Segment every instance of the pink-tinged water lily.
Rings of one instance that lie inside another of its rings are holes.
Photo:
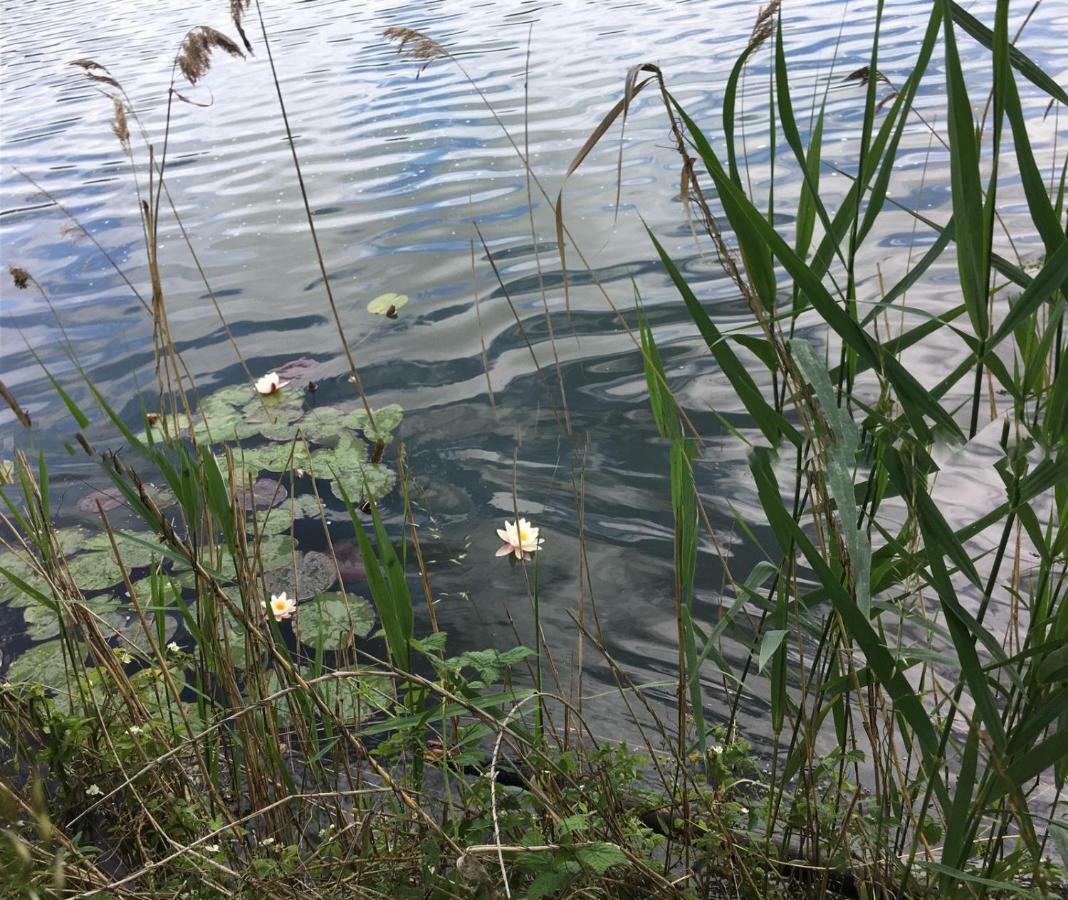
[[[504,528],[496,530],[498,535],[504,543],[495,555],[499,557],[514,554],[517,559],[529,558],[542,547],[544,540],[539,538],[539,528],[532,526],[530,522],[524,518],[520,518],[517,524],[506,520]]]
[[[288,383],[281,380],[277,372],[270,372],[256,380],[255,385],[257,391],[262,395],[270,395],[277,392]]]
[[[269,606],[272,613],[276,621],[282,621],[291,618],[294,614],[297,608],[297,602],[295,598],[288,598],[286,592],[276,595],[272,594]],[[266,608],[268,603],[261,604]]]

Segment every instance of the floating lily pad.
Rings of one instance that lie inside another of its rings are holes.
[[[65,652],[64,642],[60,640],[53,640],[32,647],[22,653],[12,662],[7,674],[7,680],[12,684],[40,684],[58,691],[65,691],[67,683],[66,674],[70,661]],[[84,660],[85,647],[81,645],[75,645],[80,653],[79,662]]]
[[[0,554],[0,567],[10,572],[30,587],[51,598],[51,589],[48,583],[27,560],[22,554],[8,553]],[[12,607],[26,607],[38,603],[35,599],[24,593],[16,583],[0,573],[0,601]]]
[[[331,486],[333,493],[340,499],[346,495],[355,505],[368,498],[378,499],[389,493],[396,484],[396,476],[393,470],[381,464],[371,464],[368,458],[368,446],[363,442],[350,437],[342,440],[336,448],[322,448],[316,451],[313,457],[317,472],[332,476]]]
[[[298,497],[288,500],[283,504],[272,509],[260,511],[256,515],[256,527],[261,535],[275,535],[288,533],[294,521],[308,518],[319,519],[322,513],[330,516],[330,510],[321,509],[319,503],[313,494],[303,494]],[[250,527],[250,534],[254,533]]]
[[[123,580],[123,567],[108,553],[102,552],[82,553],[68,562],[68,568],[74,582],[83,590],[96,590],[110,587]]]
[[[224,616],[225,622],[225,633],[224,638],[228,648],[231,662],[236,668],[245,669],[248,663],[245,628],[228,614]]]
[[[268,592],[272,594],[286,593],[290,597],[302,600],[310,598],[330,588],[337,581],[337,569],[332,559],[325,554],[317,551],[308,551],[298,555],[296,571],[291,563],[267,572],[264,577]]]
[[[399,426],[403,418],[403,408],[397,404],[391,404],[372,411],[374,425],[371,426],[366,410],[358,409],[343,416],[341,422],[345,427],[363,432],[368,439],[372,441],[382,440],[387,443],[391,442],[393,438],[393,433]]]
[[[140,619],[134,610],[115,610],[101,616],[118,634],[117,646],[128,649],[135,649],[146,654],[151,653],[151,644]],[[177,631],[177,621],[171,617],[164,615],[164,647],[171,639]],[[156,629],[156,613],[144,613],[153,640],[158,640]],[[105,627],[102,631],[105,637],[112,637]]]
[[[287,534],[262,536],[259,544],[258,555],[264,572],[292,566],[295,548],[295,541]],[[300,554],[296,554],[299,562]]]
[[[59,614],[40,603],[36,603],[25,608],[23,614],[26,628],[25,633],[27,637],[33,640],[43,640],[58,636],[61,632]],[[118,608],[118,602],[112,598],[104,597],[91,599],[84,604],[95,614],[102,616]]]
[[[314,686],[314,690],[342,721],[349,722],[366,719],[379,712],[391,710],[393,706],[394,688],[392,680],[384,676],[347,673],[343,677],[321,681]],[[291,714],[286,697],[274,701],[275,714],[280,725],[287,726],[291,724]],[[273,671],[269,674],[265,693],[270,696],[281,689],[282,683],[277,673]]]
[[[368,303],[367,308],[370,313],[378,315],[387,315],[391,308],[395,311],[406,305],[408,301],[408,297],[402,294],[387,292],[376,297]]]
[[[123,562],[128,568],[132,568],[149,565],[155,560],[161,559],[163,554],[150,546],[154,537],[148,533],[138,533],[120,530],[114,532],[115,544]],[[81,545],[86,551],[103,553],[111,557],[113,554],[112,541],[106,533],[99,533],[85,540]]]
[[[233,448],[235,479],[239,484],[247,484],[250,479],[255,481],[262,472],[286,473],[293,469],[305,469],[309,467],[310,457],[305,442],[268,444],[253,449]],[[225,456],[219,455],[216,460],[225,478],[228,472],[228,464]]]
[[[53,533],[58,547],[61,553],[65,556],[72,554],[83,548],[88,533],[83,528],[76,526],[69,526],[58,529]]]
[[[105,513],[129,506],[126,497],[118,486],[113,486],[108,488],[93,491],[80,499],[75,506],[79,512],[96,515],[99,507]],[[172,504],[175,499],[173,493],[168,489],[146,484],[144,488],[147,495],[157,506],[163,508]]]
[[[368,499],[380,499],[392,491],[396,483],[396,473],[382,464],[368,465],[361,470],[340,474],[338,478],[331,481],[331,489],[338,498],[346,496],[355,504],[359,504]]]
[[[349,645],[354,637],[365,637],[374,625],[375,617],[370,604],[361,596],[329,593],[320,595],[300,607],[298,622],[301,639],[311,646],[320,646],[329,650],[335,650]]]
[[[202,564],[206,570],[217,576],[221,582],[230,582],[236,578],[236,570],[233,560],[226,547],[219,546],[215,553],[203,559]],[[195,573],[187,564],[177,564],[173,571],[173,575],[181,586],[187,588],[195,587],[196,583]]]
[[[288,391],[284,388],[272,395],[259,395],[251,385],[242,384],[223,388],[203,398],[193,416],[193,431],[198,441],[213,443],[224,443],[256,436],[280,439],[291,437],[294,432],[293,425],[303,413],[303,398],[301,390]],[[174,423],[170,418],[162,419],[150,427],[153,440],[165,436],[182,437],[189,433],[189,418],[180,414],[177,418],[178,434],[174,434]]]

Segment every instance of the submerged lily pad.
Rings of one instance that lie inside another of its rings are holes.
[[[307,644],[330,650],[335,650],[349,645],[354,637],[365,637],[374,625],[375,617],[370,604],[363,598],[357,595],[343,595],[338,592],[318,595],[310,602],[302,605],[299,610],[298,623],[301,639]]]
[[[32,647],[22,653],[10,664],[6,680],[12,684],[39,684],[58,691],[65,691],[67,683],[66,674],[70,661],[65,651],[65,643],[60,640],[54,640]],[[84,659],[85,647],[76,643],[76,650],[81,652],[79,662]]]
[[[299,553],[295,571],[292,563],[265,573],[265,582],[269,593],[278,594],[285,592],[290,598],[305,599],[310,598],[330,588],[337,581],[337,568],[333,560],[325,554],[317,551]]]
[[[387,315],[392,308],[395,312],[407,304],[409,298],[405,295],[391,292],[387,292],[380,295],[369,301],[367,308],[370,313],[378,315]]]
[[[261,478],[254,481],[250,489],[246,487],[239,488],[237,492],[237,499],[239,507],[248,512],[253,509],[262,510],[277,506],[284,502],[288,496],[288,491],[282,482],[267,478]]]

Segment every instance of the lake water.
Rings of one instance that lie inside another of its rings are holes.
[[[381,34],[389,25],[419,28],[453,50],[521,146],[552,197],[571,159],[622,90],[627,67],[646,60],[662,66],[672,90],[715,138],[727,75],[750,33],[758,5],[734,0],[271,2],[264,13],[341,318],[372,404],[401,403],[410,471],[424,487],[420,523],[438,599],[437,616],[454,649],[508,645],[513,628],[530,644],[530,613],[522,571],[494,557],[500,521],[512,515],[514,482],[521,512],[544,529],[541,584],[545,634],[563,675],[574,664],[574,613],[596,618],[610,652],[638,683],[671,679],[676,661],[667,451],[650,418],[640,355],[591,278],[571,253],[571,314],[565,311],[551,213],[535,187],[532,217],[522,164],[491,115],[454,64],[439,60],[420,73]],[[187,28],[206,22],[231,33],[225,2],[4,2],[1,262],[28,268],[49,292],[87,372],[133,423],[153,384],[151,324],[140,304],[93,245],[69,231],[67,217],[14,171],[17,166],[53,193],[114,257],[146,296],[148,281],[130,167],[110,129],[111,106],[69,61],[86,56],[106,65],[124,83],[154,140],[159,141],[173,53]],[[208,106],[176,105],[167,164],[170,191],[243,355],[256,374],[300,356],[318,361],[319,403],[353,396],[312,248],[261,38],[253,16],[248,29],[257,54],[246,61],[221,59],[189,96]],[[762,556],[738,527],[732,509],[772,548],[745,473],[744,447],[728,436],[719,417],[752,434],[739,402],[707,356],[642,227],[640,214],[673,254],[721,328],[749,321],[749,312],[708,246],[695,247],[678,194],[679,164],[657,98],[641,96],[627,122],[619,215],[614,208],[618,129],[568,183],[566,219],[605,290],[632,321],[636,288],[654,323],[670,380],[708,445],[697,476],[731,570],[743,577]],[[786,42],[800,123],[829,84],[823,177],[832,197],[848,184],[831,166],[853,170],[865,89],[842,78],[869,62],[874,2],[788,3]],[[33,445],[49,452],[61,515],[101,480],[81,458],[62,451],[74,427],[24,343],[28,341],[80,402],[86,400],[41,299],[2,284],[2,378],[34,418]],[[169,214],[160,229],[170,327],[202,392],[240,381],[244,374]],[[948,217],[948,152],[917,117],[908,126],[890,194],[941,222]],[[933,239],[906,214],[886,214],[862,251],[861,302],[878,297],[878,271],[893,284]],[[929,2],[888,2],[879,68],[896,85],[907,77],[927,20]],[[741,109],[755,189],[767,183],[767,49],[748,68]],[[1048,3],[1018,45],[1061,84],[1068,74],[1068,4]],[[995,479],[979,451],[957,461],[967,476],[940,497],[951,520],[963,523],[983,511]],[[1038,159],[1048,172],[1063,120],[1021,79]],[[935,312],[960,302],[955,266],[949,259],[930,271],[909,302]],[[932,384],[966,353],[947,338],[907,360],[922,380]],[[723,565],[708,546],[701,559],[697,604],[703,622],[713,620],[723,581]],[[917,105],[943,135],[944,94],[939,47]],[[584,696],[608,692],[613,680],[602,659],[587,645]],[[411,297],[396,322],[367,313],[366,301],[389,290]],[[595,732],[620,734],[617,701],[586,700]],[[32,445],[5,408],[0,414],[0,456]],[[750,740],[766,734],[766,707],[755,696],[742,717]],[[1026,222],[1026,207],[1008,184],[1001,207],[1007,227]],[[786,218],[796,209],[797,178],[780,180],[775,197]],[[709,677],[705,695],[713,721],[725,715],[717,679]],[[1015,230],[1016,249],[1026,258],[1040,252],[1032,233]],[[962,37],[966,64],[982,66],[988,53]],[[473,225],[480,228],[508,292],[501,290]],[[18,632],[19,612],[0,610],[4,634]],[[115,445],[115,434],[99,426],[89,434],[101,446]],[[981,108],[986,77],[977,69],[973,101]],[[779,179],[789,165],[789,150],[778,140]],[[577,483],[582,482],[584,543],[580,545]],[[990,22],[993,3],[981,2],[971,12]],[[386,501],[399,530],[399,498]],[[577,577],[585,553],[590,579]],[[650,691],[670,704],[670,688]]]

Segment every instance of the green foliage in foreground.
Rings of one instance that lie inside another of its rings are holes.
[[[716,323],[657,236],[649,237],[715,365],[732,384],[747,418],[721,416],[733,439],[744,444],[764,528],[738,513],[738,528],[766,557],[744,574],[723,555],[724,591],[711,602],[697,588],[716,538],[696,476],[704,443],[674,395],[652,327],[640,316],[638,334],[655,425],[666,442],[674,536],[674,609],[679,651],[673,723],[592,636],[634,717],[643,752],[597,739],[571,702],[543,686],[553,647],[489,649],[450,656],[419,546],[402,446],[384,459],[400,421],[399,408],[315,410],[293,386],[262,396],[240,385],[191,401],[169,327],[155,234],[163,187],[153,179],[142,212],[151,274],[162,409],[135,434],[81,373],[107,424],[124,438],[123,454],[99,454],[78,434],[113,485],[98,501],[99,530],[55,526],[47,459],[5,464],[0,599],[20,608],[35,644],[10,667],[0,691],[1,803],[0,888],[6,896],[292,897],[807,896],[903,897],[1054,896],[1068,864],[1068,827],[1060,800],[1068,770],[1068,578],[1068,379],[1063,330],[1068,274],[1064,177],[1047,187],[1030,146],[1018,88],[1022,78],[1065,105],[1065,92],[1009,43],[1008,2],[999,0],[991,29],[948,0],[937,0],[910,76],[896,88],[879,74],[877,40],[868,66],[849,77],[866,93],[858,154],[843,198],[821,186],[824,101],[802,137],[777,5],[763,9],[727,84],[722,129],[703,131],[674,99],[655,66],[635,69],[624,98],[573,163],[572,172],[643,87],[657,87],[685,164],[692,209],[752,316],[743,328]],[[922,79],[935,79],[947,98],[953,219],[932,229],[933,245],[899,281],[863,299],[865,242],[890,204],[898,153]],[[788,228],[779,205],[752,192],[735,112],[744,68],[770,51],[771,134],[805,184]],[[1000,494],[970,522],[952,524],[934,490],[945,443],[976,443],[993,433]],[[1011,145],[1030,222],[1042,263],[1011,262],[994,239],[1000,167]],[[989,120],[978,129],[956,44],[965,33],[988,48],[993,82]],[[962,302],[940,315],[905,304],[931,267],[954,255]],[[369,598],[348,593],[322,493],[341,506],[328,515],[354,530]],[[909,368],[909,354],[954,339],[961,361],[931,388]],[[741,705],[764,704],[774,741],[770,755],[757,760],[741,732]],[[451,55],[427,36],[393,30],[423,61]],[[113,529],[103,503],[118,496],[140,529]],[[298,525],[320,527],[331,554],[298,547]],[[116,135],[129,147],[128,100],[112,78],[116,91]],[[427,599],[428,632],[416,633],[414,574]],[[406,298],[384,294],[369,310],[392,319]],[[218,32],[198,31],[200,43],[241,56]],[[378,505],[399,486],[399,527]],[[79,429],[90,418],[53,379]],[[748,650],[740,666],[724,649],[725,637]],[[530,583],[535,624],[539,608],[536,559]],[[265,605],[287,593],[278,620]],[[707,718],[728,699],[723,723]]]

